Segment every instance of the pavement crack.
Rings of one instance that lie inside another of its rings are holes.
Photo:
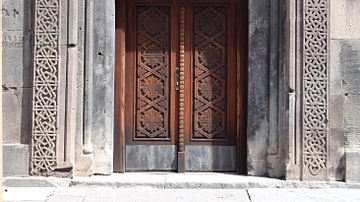
[[[165,176],[164,179],[163,185],[162,189],[165,189],[166,188],[167,174],[163,175]]]
[[[252,202],[251,197],[249,193],[248,188],[245,188],[245,190],[249,199],[250,202]]]

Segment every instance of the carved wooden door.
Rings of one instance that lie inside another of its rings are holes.
[[[159,1],[133,0],[127,2],[126,26],[125,87],[125,163],[127,171],[146,170],[219,171],[236,171],[236,135],[237,131],[236,124],[237,119],[236,88],[237,65],[236,56],[236,26],[230,26],[236,24],[236,6],[223,0],[213,0],[209,3],[198,1],[165,0]]]
[[[236,116],[236,77],[237,73],[236,66],[236,4],[221,0],[208,3],[209,1],[190,3],[185,7],[185,29],[184,94],[184,100],[180,99],[180,105],[184,105],[185,166],[185,170],[198,171],[235,171],[237,166],[236,157],[236,135],[237,131],[236,124],[237,117]]]

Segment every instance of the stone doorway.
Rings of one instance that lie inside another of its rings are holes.
[[[242,54],[246,53],[246,32],[241,34],[241,29],[246,19],[242,19],[239,10],[246,10],[246,6],[242,7],[233,1],[205,2],[200,1],[192,2],[166,0],[162,1],[140,1],[121,2],[117,6],[117,74],[115,108],[115,124],[114,171],[145,171],[149,170],[168,171],[242,171],[246,169],[246,127],[244,116],[245,109],[246,87],[245,68],[246,62]],[[125,7],[125,12],[120,14]]]

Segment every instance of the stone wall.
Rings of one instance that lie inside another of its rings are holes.
[[[304,180],[335,180],[360,181],[360,22],[357,18],[360,11],[360,0],[330,0],[312,1],[323,3],[320,10],[315,10],[325,22],[320,30],[326,39],[320,37],[317,43],[325,42],[320,49],[325,53],[323,76],[313,77],[317,79],[325,79],[320,82],[316,81],[314,86],[306,85],[308,81],[313,82],[304,72],[315,62],[305,60],[309,50],[317,47],[305,35],[313,32],[305,30],[301,26],[312,26],[314,22],[305,22],[301,0],[291,0],[261,1],[249,0],[249,52],[248,69],[247,160],[248,174]],[[114,99],[115,10],[114,0],[74,1],[60,0],[61,4],[61,61],[59,79],[63,82],[59,89],[59,132],[56,141],[64,150],[56,150],[58,165],[52,169],[75,167],[75,175],[112,174],[113,155]],[[4,176],[28,176],[30,164],[30,141],[32,133],[33,67],[33,32],[34,6],[32,0],[3,0],[3,110]],[[322,174],[318,176],[307,173],[309,168],[308,163],[304,159],[316,153],[316,160],[326,160],[314,169],[321,168]],[[309,149],[305,143],[310,138],[312,132],[326,136],[315,136],[316,144],[322,149],[319,156],[315,147]],[[317,95],[322,98],[316,102],[312,90],[318,90]],[[321,127],[303,127],[314,123],[320,123]],[[311,11],[313,5],[309,0],[307,10]],[[307,118],[314,115],[314,120],[308,122]],[[64,165],[59,165],[59,157],[61,162],[67,161]],[[316,56],[317,63],[322,59]],[[309,97],[312,102],[306,102]],[[320,109],[325,108],[325,112]]]
[[[330,129],[332,142],[331,149],[331,158],[336,161],[336,166],[330,168],[335,175],[334,178],[338,180],[344,179],[344,173],[346,181],[360,181],[360,23],[359,19],[360,5],[360,0],[331,0],[330,25],[330,48],[331,52],[330,56],[331,70],[330,68],[331,80],[330,87],[332,100],[331,107],[330,123],[331,127]]]
[[[284,46],[285,42],[283,39],[284,36],[285,2],[281,0],[267,1],[255,1],[249,0],[249,41],[248,78],[247,139],[248,154],[247,155],[247,167],[249,175],[268,175],[272,177],[282,177],[285,175],[284,156],[284,139],[285,135],[284,130],[284,97],[285,93],[284,78]]]
[[[3,38],[3,59],[2,64],[3,82],[2,86],[3,106],[2,117],[3,115],[3,156],[4,176],[24,176],[28,175],[29,169],[29,145],[31,130],[31,112],[32,82],[32,21],[32,1],[24,0],[2,0]]]
[[[114,111],[114,95],[115,47],[115,5],[114,1],[109,1],[97,0],[91,1],[79,0],[79,24],[78,79],[78,89],[77,98],[78,102],[77,109],[77,119],[78,125],[76,135],[76,157],[75,175],[107,174],[111,174],[113,170],[113,143]]]

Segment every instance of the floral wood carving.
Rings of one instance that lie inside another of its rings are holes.
[[[163,139],[170,138],[167,128],[168,128],[169,116],[168,108],[169,82],[168,78],[169,70],[169,52],[170,54],[169,41],[170,30],[169,23],[169,7],[165,6],[139,6],[137,9],[137,51],[137,78],[136,83],[137,87],[136,120],[136,131],[134,139],[139,140]]]
[[[227,8],[223,7],[194,7],[194,25],[195,29],[194,44],[194,63],[193,68],[194,81],[193,85],[194,89],[193,101],[194,115],[194,130],[192,138],[194,140],[226,139],[226,115],[227,111],[226,106],[226,99],[227,95],[226,91],[227,61],[227,55],[226,51],[227,47],[227,34],[226,30],[227,26]]]
[[[59,60],[59,29],[60,7],[58,0],[35,0],[34,49],[34,70],[33,83],[34,87],[33,94],[33,114],[31,148],[31,169],[30,174],[35,175],[48,175],[57,167],[56,158],[56,144],[58,132],[58,82]]]

